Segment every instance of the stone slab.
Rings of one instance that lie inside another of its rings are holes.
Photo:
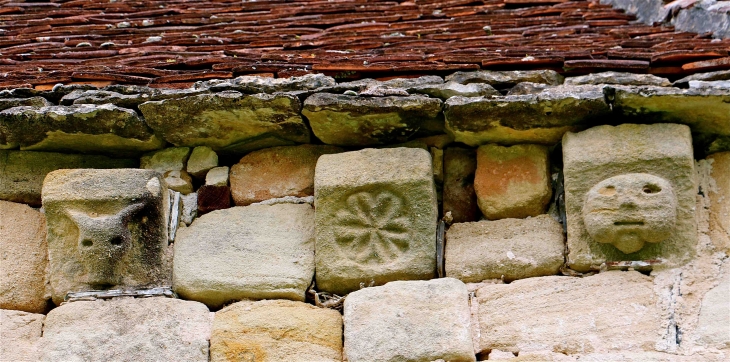
[[[321,155],[343,152],[341,148],[333,146],[321,145],[301,145],[299,146],[291,146],[275,147],[252,152],[245,156],[231,168],[231,189],[233,198],[237,206],[244,206],[269,199],[288,196],[305,197],[314,195],[314,174],[317,161]]]
[[[477,166],[475,174],[474,184],[478,205],[485,218],[492,220],[506,218],[522,218],[544,214],[552,194],[549,170],[549,157],[547,147],[540,145],[516,145],[507,147],[491,144],[479,147],[477,151]]]
[[[710,186],[707,195],[710,201],[710,237],[719,249],[730,255],[730,152],[723,152],[710,155],[707,159],[712,161],[712,167],[711,176],[714,181]]]
[[[299,99],[291,95],[280,94],[270,95],[264,94],[244,95],[233,90],[219,93],[199,95],[168,100],[147,102],[140,105],[139,108],[151,128],[169,142],[177,146],[207,146],[218,152],[235,154],[246,153],[253,150],[275,146],[308,143],[310,139],[310,132],[299,113],[301,106]]]
[[[461,71],[453,73],[444,79],[448,82],[450,81],[462,84],[481,83],[488,84],[498,89],[510,88],[518,83],[525,82],[539,83],[551,85],[559,85],[563,83],[564,78],[556,72],[552,70],[507,71],[499,71],[481,70],[479,71],[469,72]]]
[[[42,356],[40,361],[172,361],[208,362],[211,317],[209,310],[201,303],[161,297],[150,298],[120,298],[104,301],[81,301],[65,304],[51,311],[45,321],[41,346]]]
[[[699,317],[697,329],[699,344],[712,348],[721,349],[730,349],[730,262],[725,262],[723,266],[723,272],[719,277],[719,283],[704,295],[699,312]]]
[[[487,285],[477,290],[478,314],[474,323],[479,323],[478,351],[485,351],[495,349],[512,352],[549,351],[571,355],[575,354],[607,352],[654,351],[655,345],[661,341],[666,331],[666,323],[661,320],[662,313],[659,309],[651,278],[636,272],[609,271],[585,278],[554,276],[523,279],[507,284],[497,284]]]
[[[456,279],[445,278],[426,281],[395,281],[379,287],[366,288],[352,293],[344,300],[344,351],[349,362],[371,361],[476,361],[472,340],[468,292],[466,286]]]
[[[37,108],[28,106],[11,108],[0,112],[0,148],[11,149],[19,147],[23,150],[93,153],[103,153],[116,156],[125,155],[138,155],[147,151],[159,149],[164,146],[164,141],[158,138],[141,118],[133,110],[122,108],[109,104],[98,105],[49,106]]]
[[[189,227],[179,230],[175,244],[173,288],[181,297],[202,302],[211,307],[219,307],[228,302],[246,299],[285,299],[302,301],[314,275],[314,211],[310,205],[279,204],[281,205],[236,207],[212,212],[196,219]]]
[[[230,168],[226,166],[222,166],[220,167],[215,167],[211,169],[206,173],[205,180],[205,185],[220,186],[228,186],[229,180]]]
[[[47,290],[47,284],[48,250],[46,240],[46,228],[45,215],[23,204],[0,201],[0,266],[0,309],[8,309],[19,310],[34,313],[42,313],[46,311],[49,297]]]
[[[140,287],[169,286],[171,281],[171,251],[168,246],[169,195],[164,182],[156,171],[135,169],[101,170],[75,169],[53,171],[46,177],[43,187],[43,204],[47,220],[47,234],[50,282],[53,290],[53,300],[58,306],[68,292]]]
[[[564,261],[564,240],[562,226],[548,215],[541,215],[537,217],[524,219],[509,219],[453,224],[446,234],[445,260],[446,276],[459,279],[466,283],[478,282],[489,279],[502,279],[508,282],[519,279],[557,274]]]
[[[569,254],[566,261],[573,270],[586,271],[607,261],[659,260],[667,267],[684,263],[693,257],[697,240],[695,209],[695,193],[694,161],[691,136],[688,126],[673,124],[639,125],[624,124],[619,126],[598,126],[583,132],[566,134],[563,141],[564,180]]]
[[[477,202],[477,197],[474,188],[474,178],[477,165],[476,158],[476,152],[472,149],[449,147],[444,152],[444,174],[443,197],[443,214],[451,212],[452,221],[458,223],[476,221],[480,219],[480,213]]]
[[[41,192],[43,181],[49,172],[61,169],[89,168],[96,169],[129,168],[138,166],[137,160],[131,159],[115,159],[99,155],[84,155],[26,151],[0,150],[0,200],[4,200],[27,204],[38,207],[41,205]]]
[[[185,170],[186,163],[191,153],[190,147],[170,147],[160,150],[151,152],[142,156],[140,160],[140,168],[145,169],[149,169],[157,171],[162,174],[168,171],[176,171]]]
[[[395,280],[429,279],[433,277],[436,269],[436,222],[438,214],[430,154],[425,150],[413,148],[389,148],[385,149],[373,149],[320,156],[315,173],[316,243],[316,286],[320,290],[343,295],[360,288],[361,283],[379,285]]]
[[[15,107],[24,106],[37,107],[41,107],[52,106],[53,104],[49,102],[43,97],[35,96],[37,97],[25,98],[0,98],[0,111]]]
[[[21,311],[0,309],[0,342],[0,361],[38,361],[40,356],[38,347],[43,331],[43,322],[46,317],[42,314],[35,314]]]
[[[418,95],[403,97],[394,96],[380,97],[363,97],[322,93],[318,93],[306,98],[302,113],[308,120],[316,137],[326,144],[342,146],[368,146],[385,144],[402,143],[414,138],[443,133],[443,119],[441,115],[442,100]]]
[[[301,302],[282,300],[267,300],[258,302],[244,301],[236,303],[216,312],[213,324],[211,339],[211,362],[224,361],[236,362],[241,361],[273,362],[284,361],[342,361],[342,315],[333,309],[320,308]]]
[[[645,85],[667,87],[672,85],[670,81],[666,78],[659,77],[649,74],[639,74],[623,72],[608,71],[606,72],[602,72],[579,76],[565,78],[564,85],[573,85],[596,84],[594,85],[607,84],[634,85]]]
[[[193,149],[187,164],[187,172],[193,176],[199,178],[204,178],[207,172],[218,165],[218,155],[210,147],[204,146],[198,146]]]

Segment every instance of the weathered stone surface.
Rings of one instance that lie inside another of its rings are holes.
[[[253,152],[245,156],[236,164],[232,166],[230,179],[233,198],[237,206],[243,206],[269,199],[289,196],[304,197],[314,195],[314,172],[317,161],[321,155],[343,152],[341,148],[332,146],[320,145],[302,145],[292,146],[276,147]]]
[[[707,160],[712,160],[712,167],[711,176],[714,181],[710,186],[708,193],[710,201],[710,234],[711,238],[719,250],[724,250],[726,254],[730,255],[730,152],[724,152],[710,155]]]
[[[186,147],[171,147],[149,153],[141,157],[140,162],[140,168],[145,169],[149,169],[157,171],[162,174],[168,171],[177,171],[184,170],[191,152],[190,148]]]
[[[492,220],[506,218],[522,218],[543,214],[550,200],[552,192],[550,182],[548,154],[547,147],[539,145],[516,145],[509,147],[490,144],[479,147],[477,151],[477,165],[474,182],[474,186],[479,207],[486,218]]]
[[[582,85],[591,84],[595,85],[606,84],[631,85],[643,85],[667,87],[671,86],[671,83],[668,79],[648,74],[640,74],[621,72],[608,71],[606,72],[594,73],[586,75],[565,78],[564,85]]]
[[[315,135],[324,143],[343,146],[364,146],[404,142],[415,137],[432,135],[443,133],[443,120],[440,113],[442,102],[438,99],[421,96],[395,97],[363,97],[331,94],[327,93],[316,93],[305,100],[302,112],[308,119]]]
[[[637,272],[611,271],[583,278],[551,276],[519,280],[509,284],[497,284],[487,285],[477,290],[479,334],[478,350],[482,351],[494,349],[521,353],[531,351],[552,351],[565,354],[604,352],[652,351],[666,332],[666,327],[662,321],[651,279]]]
[[[45,316],[41,314],[34,314],[20,311],[0,309],[0,342],[0,361],[39,361],[39,355],[38,344],[41,338],[43,329],[43,323]]]
[[[202,302],[212,307],[219,307],[228,302],[244,299],[287,299],[304,301],[305,293],[314,276],[314,212],[310,205],[287,205],[235,207],[210,213],[199,218],[189,227],[179,231],[175,244],[174,275],[173,288],[181,297]]]
[[[730,90],[730,81],[689,81],[689,88],[704,89],[713,89],[713,88],[725,90]]]
[[[663,23],[667,18],[669,11],[670,10],[664,7],[664,2],[660,0],[634,1],[632,0],[601,0],[601,4],[609,4],[617,8],[624,9],[627,13],[635,15],[638,20],[646,24]]]
[[[112,104],[119,107],[134,109],[140,104],[150,100],[148,94],[123,94],[111,91],[101,90],[85,90],[77,89],[61,98],[59,105],[68,106],[75,104]]]
[[[380,82],[375,82],[387,87],[397,88],[401,88],[406,89],[426,85],[432,85],[443,84],[444,80],[439,76],[430,75],[428,76],[423,76],[415,78],[397,78],[384,81]]]
[[[229,167],[225,166],[220,167],[215,167],[209,170],[206,175],[205,182],[206,185],[221,186],[228,186],[229,176]]]
[[[46,224],[44,215],[26,205],[8,202],[0,200],[0,266],[0,309],[7,309],[20,310],[33,313],[42,313],[46,311],[48,295],[46,291],[47,283],[47,264]]]
[[[224,361],[236,362],[241,361],[272,361],[342,361],[342,317],[336,310],[321,308],[300,302],[281,300],[266,300],[255,302],[245,301],[236,303],[215,313],[211,338],[211,362]]]
[[[694,132],[724,135],[730,135],[730,107],[730,91],[717,89],[681,89],[670,87],[637,87],[615,86],[614,108],[621,116],[634,117],[642,123],[677,123],[689,125]]]
[[[264,93],[284,92],[306,90],[312,90],[324,87],[331,87],[337,85],[334,78],[320,74],[308,74],[299,77],[281,78],[277,78],[253,76],[241,76],[232,80],[214,80],[195,83],[194,88],[201,89],[209,88],[214,91],[233,90],[247,94]]]
[[[182,209],[180,216],[180,220],[184,222],[186,225],[190,225],[197,216],[198,208],[197,204],[198,200],[198,196],[197,193],[191,193],[187,195],[181,195],[181,199]]]
[[[187,164],[187,172],[197,178],[204,178],[207,172],[218,165],[218,155],[210,147],[204,146],[198,146],[193,149]]]
[[[698,73],[679,79],[672,84],[677,87],[684,88],[689,88],[689,81],[715,81],[730,80],[730,70],[723,70],[719,71],[702,73]]]
[[[416,78],[397,78],[384,81],[372,81],[368,82],[365,88],[359,91],[359,96],[374,96],[378,97],[389,96],[408,96],[410,92],[406,90],[409,89],[424,86],[436,86],[444,83],[443,79],[438,76],[424,76]]]
[[[438,211],[430,155],[426,150],[411,148],[393,148],[389,149],[373,149],[322,156],[318,161],[315,174],[316,236],[316,282],[318,289],[342,295],[360,288],[361,283],[379,285],[395,280],[428,279],[434,276],[436,264],[435,255],[435,236]]]
[[[77,169],[73,170],[59,170],[49,173],[43,185],[43,204],[47,219],[47,235],[50,278],[54,302],[59,305],[67,293],[88,290],[170,285],[171,271],[171,258],[167,235],[169,204],[167,188],[156,171],[135,169],[105,170]]]
[[[724,275],[720,277],[720,283],[704,295],[699,313],[698,330],[699,342],[706,346],[719,349],[730,349],[730,269],[730,263],[724,262]]]
[[[565,132],[577,129],[595,120],[610,114],[611,110],[605,101],[602,86],[564,86],[547,89],[537,94],[487,98],[483,97],[470,98],[464,97],[453,97],[446,101],[445,111],[446,129],[457,141],[473,146],[489,143],[511,144],[524,143],[556,144]]]
[[[467,282],[478,282],[488,279],[502,279],[508,282],[524,278],[557,274],[564,261],[564,244],[562,226],[546,214],[534,218],[520,219],[509,219],[453,224],[446,235],[445,261],[446,275]]]
[[[202,303],[159,297],[137,299],[129,298],[121,298],[105,301],[80,301],[66,304],[51,311],[46,318],[41,345],[42,353],[41,361],[90,361],[94,360],[113,361],[194,361],[207,362],[208,358],[211,322],[210,312]]]
[[[521,82],[526,82],[539,83],[553,85],[559,85],[563,83],[563,77],[553,70],[506,71],[499,71],[481,70],[472,72],[464,72],[460,71],[446,77],[445,79],[447,82],[451,81],[462,84],[479,83],[486,83],[498,89],[502,89],[511,87]]]
[[[486,96],[484,97],[495,96],[499,96],[500,94],[495,88],[488,84],[478,83],[462,84],[453,81],[441,84],[432,84],[415,86],[406,89],[409,94],[424,94],[444,100],[454,96],[475,97]]]
[[[352,293],[344,300],[344,346],[347,360],[352,362],[365,361],[475,361],[475,357],[471,333],[468,291],[465,285],[456,279],[446,278],[427,281],[395,281],[380,287],[366,288]]]
[[[15,107],[24,106],[36,107],[37,108],[50,106],[54,105],[42,97],[32,97],[30,98],[0,98],[0,111]]]
[[[114,159],[99,155],[80,155],[44,152],[0,150],[0,199],[37,206],[41,206],[41,190],[44,179],[49,172],[60,169],[73,169],[80,168],[93,169],[104,168],[108,169],[117,168],[131,168],[137,166],[137,160],[131,159]]]
[[[314,205],[314,196],[300,197],[288,196],[280,198],[268,199],[261,202],[255,203],[250,205],[265,205],[286,204],[307,204]]]
[[[202,185],[197,191],[197,199],[198,215],[202,215],[212,211],[226,209],[231,207],[231,189],[227,186],[220,186]]]
[[[480,214],[478,207],[476,193],[474,189],[474,178],[477,165],[476,158],[476,153],[474,149],[454,148],[447,148],[444,153],[444,175],[443,198],[443,214],[451,212],[452,219],[455,223],[478,221]]]
[[[536,94],[541,92],[547,89],[555,87],[554,85],[539,83],[525,82],[521,82],[512,87],[511,87],[506,95],[510,96],[513,95],[521,95]]]
[[[309,131],[299,113],[301,106],[299,99],[293,96],[282,94],[270,95],[264,94],[244,95],[238,92],[229,91],[213,94],[207,94],[188,97],[143,103],[139,107],[148,124],[168,141],[177,146],[208,146],[217,152],[232,153],[243,153],[262,148],[299,143],[306,143],[310,141]]]
[[[164,180],[167,185],[169,189],[179,192],[183,194],[189,194],[193,192],[193,188],[192,179],[189,174],[185,171],[177,170],[172,171],[164,172]]]
[[[660,259],[668,266],[684,263],[694,255],[697,238],[695,212],[694,164],[690,131],[687,126],[672,124],[642,125],[624,124],[619,126],[598,126],[583,132],[566,134],[563,141],[564,181],[568,236],[568,265],[575,270],[584,271],[608,261],[631,261]]]
[[[121,108],[108,104],[103,105],[87,105],[35,107],[16,107],[0,112],[0,148],[9,149],[18,147],[22,150],[104,153],[115,155],[131,155],[162,148],[164,144],[133,110]]]

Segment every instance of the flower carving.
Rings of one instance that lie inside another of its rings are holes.
[[[369,264],[376,263],[386,263],[398,259],[409,247],[410,233],[408,227],[410,219],[404,212],[404,200],[395,193],[385,190],[381,190],[374,193],[364,191],[356,192],[347,198],[347,207],[340,210],[336,213],[336,233],[335,238],[339,245],[346,249],[344,254],[350,259],[359,263]]]

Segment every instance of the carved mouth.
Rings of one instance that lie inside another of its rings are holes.
[[[615,224],[613,225],[622,226],[643,226],[645,222],[641,221],[618,221],[613,223]]]

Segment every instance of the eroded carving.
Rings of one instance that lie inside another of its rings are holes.
[[[632,173],[611,177],[600,182],[591,188],[586,195],[582,213],[585,226],[588,233],[593,240],[600,243],[610,243],[624,253],[629,254],[641,250],[645,243],[657,243],[668,239],[671,235],[675,228],[677,216],[677,198],[669,181],[660,177],[644,173]]]
[[[410,220],[405,211],[405,200],[393,191],[381,190],[376,192],[362,191],[351,194],[346,201],[347,208],[340,209],[336,215],[337,233],[335,237],[338,244],[343,250],[343,254],[353,261],[366,264],[377,263],[388,263],[396,260],[409,249],[410,235],[409,228]]]

